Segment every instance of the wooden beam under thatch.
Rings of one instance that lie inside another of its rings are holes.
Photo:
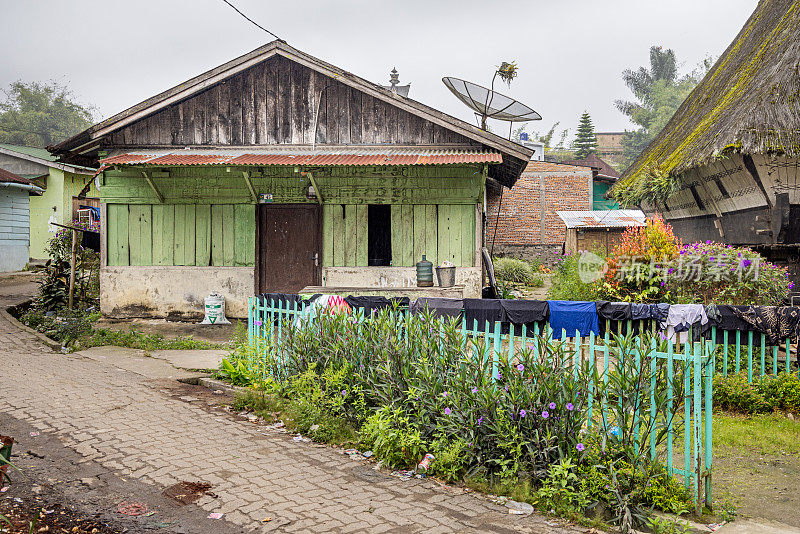
[[[754,154],[774,153],[794,157],[800,156],[800,0],[762,0],[735,39],[678,110],[662,131],[629,168],[612,189],[612,195],[630,204],[640,202],[649,194],[651,180],[664,180],[665,175],[674,177],[686,170],[701,166],[729,153]]]

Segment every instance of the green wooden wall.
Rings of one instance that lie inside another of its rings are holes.
[[[391,206],[391,222],[392,266],[414,266],[424,253],[430,261],[438,265],[447,259],[457,266],[473,266],[475,247],[475,205],[400,204]],[[368,266],[368,241],[367,206],[355,204],[325,204],[323,208],[323,266]]]
[[[107,251],[108,265],[115,266],[163,265],[168,266],[196,265],[201,266],[253,266],[255,250],[255,206],[246,204],[201,204],[193,205],[171,204],[109,204],[107,224]]]
[[[165,200],[161,204],[143,177],[141,168],[125,167],[105,171],[102,176],[101,199],[108,204],[107,235],[108,265],[201,265],[254,266],[255,240],[255,207],[241,168],[209,167],[177,167],[164,170],[146,169]],[[325,168],[313,173],[323,198],[323,264],[327,266],[367,266],[367,204],[391,204],[392,266],[413,266],[425,254],[436,265],[447,259],[459,266],[472,266],[474,262],[475,224],[475,205],[483,200],[483,167],[466,165],[393,168],[349,167]],[[311,179],[285,167],[266,167],[249,171],[256,194],[271,193],[275,203],[314,203],[305,196]]]

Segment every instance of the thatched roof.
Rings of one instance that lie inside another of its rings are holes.
[[[731,153],[777,153],[792,157],[800,157],[800,0],[762,0],[735,39],[688,97],[662,131],[627,170],[611,191],[614,196],[629,203],[639,203],[650,194],[669,194],[676,176],[686,170],[706,164],[723,155]]]

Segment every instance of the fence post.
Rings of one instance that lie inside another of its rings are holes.
[[[587,426],[591,431],[592,425],[593,400],[594,386],[594,380],[597,375],[595,361],[595,335],[593,331],[589,334],[589,363],[590,375],[588,397]]]
[[[701,494],[702,488],[701,483],[702,477],[700,452],[701,430],[700,423],[701,419],[702,401],[702,388],[701,343],[693,343],[693,362],[694,366],[693,377],[693,399],[694,409],[692,425],[693,429],[694,441],[692,449],[692,458],[696,467],[695,478],[696,488],[696,511],[699,515],[702,510]]]
[[[685,448],[684,455],[684,471],[685,469],[684,483],[687,490],[690,488],[691,480],[690,476],[691,470],[691,442],[692,436],[691,413],[692,396],[691,393],[691,379],[692,371],[691,344],[686,342],[683,346],[684,358],[684,441]]]
[[[748,383],[751,383],[753,378],[753,332],[752,330],[748,332]]]
[[[671,416],[673,412],[673,400],[674,356],[673,352],[674,348],[672,341],[668,341],[667,350],[667,406],[668,412]],[[668,472],[671,476],[674,472],[673,453],[674,425],[674,420],[670,419],[667,431],[667,466]]]
[[[248,341],[252,348],[254,339],[253,335],[254,307],[254,297],[248,297]]]
[[[728,338],[729,334],[727,330],[723,330],[723,376],[728,377]]]
[[[712,484],[713,442],[713,376],[715,372],[715,351],[709,355],[706,363],[705,384],[705,437],[704,441],[705,453],[705,494],[706,504],[710,509],[712,506]]]
[[[656,438],[655,433],[656,409],[655,392],[657,380],[657,367],[656,338],[651,338],[650,365],[650,440],[651,460],[656,460]]]

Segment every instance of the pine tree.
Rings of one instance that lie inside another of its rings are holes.
[[[582,159],[597,151],[597,140],[590,115],[585,111],[581,116],[577,131],[576,138],[573,144],[577,159]]]

